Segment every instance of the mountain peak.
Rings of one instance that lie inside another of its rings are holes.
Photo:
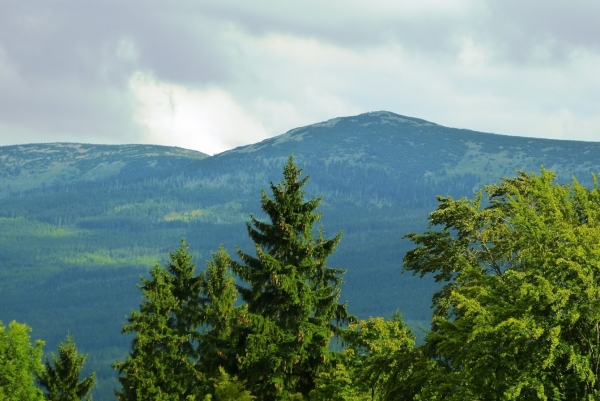
[[[282,135],[284,135],[311,128],[326,127],[332,127],[343,121],[363,123],[365,125],[376,123],[383,124],[391,124],[395,125],[400,124],[409,124],[415,126],[437,126],[437,124],[421,119],[398,114],[388,111],[383,110],[379,111],[368,112],[352,116],[340,117],[335,118],[306,126],[293,129]]]
[[[251,153],[261,149],[267,146],[274,146],[283,144],[287,142],[293,143],[303,141],[307,133],[311,131],[327,130],[331,133],[336,130],[338,125],[348,124],[356,127],[365,127],[373,125],[388,125],[393,126],[408,125],[411,127],[437,127],[437,124],[421,119],[402,115],[383,110],[364,113],[352,116],[339,117],[309,125],[295,128],[283,134],[269,138],[257,143],[238,147],[220,154],[223,155],[233,153]]]
[[[378,119],[380,124],[410,124],[414,126],[436,126],[437,124],[421,119],[413,117],[410,117],[383,110],[381,111],[376,111],[364,113],[353,117],[345,117],[351,119],[355,119],[368,120],[374,122]]]

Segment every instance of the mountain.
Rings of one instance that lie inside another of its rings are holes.
[[[306,188],[308,197],[323,195],[322,222],[326,237],[344,230],[342,241],[329,265],[347,269],[341,298],[348,301],[349,310],[361,317],[388,316],[398,309],[412,325],[428,327],[430,297],[435,287],[431,279],[401,274],[402,256],[412,245],[401,238],[407,232],[425,230],[427,214],[436,207],[436,195],[470,196],[483,185],[496,182],[501,176],[515,176],[515,169],[539,173],[541,165],[556,171],[559,180],[566,181],[575,175],[583,184],[592,185],[591,173],[600,171],[600,143],[512,137],[444,127],[427,121],[382,111],[340,118],[292,130],[280,136],[212,156],[184,149],[149,145],[35,144],[0,147],[0,320],[7,322],[14,319],[34,327],[33,337],[45,339],[49,351],[70,332],[84,352],[89,352],[88,368],[98,371],[99,385],[95,398],[110,397],[115,375],[109,364],[124,355],[131,339],[118,334],[128,312],[140,304],[139,280],[155,263],[161,263],[185,236],[200,270],[221,243],[233,255],[237,246],[249,252],[253,248],[245,227],[251,213],[260,218],[260,188],[269,192],[269,181],[279,182],[282,168],[290,154],[311,178]]]
[[[205,154],[181,148],[150,145],[125,145],[115,146],[68,143],[57,143],[53,144],[31,144],[0,147],[0,197],[5,197],[20,191],[85,182],[91,182],[113,178],[153,174],[157,170],[163,170],[176,167],[181,161],[200,160],[209,156]]]

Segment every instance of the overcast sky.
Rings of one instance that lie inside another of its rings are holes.
[[[40,142],[149,143],[178,146],[212,154],[280,134],[290,129],[336,117],[381,110],[422,118],[442,125],[510,135],[600,141],[600,2],[596,0],[495,0],[412,0],[194,1],[114,0],[90,1],[4,0],[0,17],[0,145]]]

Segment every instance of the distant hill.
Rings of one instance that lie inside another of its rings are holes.
[[[403,255],[412,245],[401,239],[406,232],[426,229],[426,215],[436,207],[436,195],[469,196],[483,185],[495,182],[502,176],[515,176],[515,169],[539,173],[541,165],[556,171],[560,181],[576,176],[583,184],[591,185],[591,173],[600,171],[600,143],[593,143],[512,137],[444,127],[427,121],[382,111],[340,118],[292,130],[280,136],[213,156],[178,148],[148,145],[35,144],[0,147],[0,320],[6,322],[15,319],[33,326],[33,337],[46,340],[49,351],[70,332],[89,357],[89,368],[97,371],[100,385],[95,398],[110,397],[115,375],[109,364],[123,355],[131,340],[118,334],[127,314],[140,303],[139,277],[164,258],[185,236],[200,268],[221,243],[234,255],[236,246],[251,251],[245,225],[250,213],[260,217],[260,188],[269,191],[269,181],[280,181],[282,167],[291,153],[311,177],[307,188],[308,196],[324,196],[322,225],[328,237],[343,229],[343,240],[329,264],[348,270],[341,298],[348,300],[350,311],[362,317],[390,314],[399,309],[412,325],[428,327],[430,296],[434,288],[431,280],[400,274]]]
[[[0,196],[8,196],[12,193],[26,190],[71,184],[77,182],[90,182],[120,177],[126,177],[151,174],[157,170],[173,168],[175,164],[191,160],[200,160],[209,156],[202,153],[181,148],[150,145],[97,145],[70,143],[56,143],[52,144],[31,144],[0,147]]]

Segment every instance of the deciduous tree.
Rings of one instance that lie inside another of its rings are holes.
[[[380,317],[351,323],[343,336],[348,348],[337,354],[331,368],[319,374],[315,388],[310,394],[311,401],[325,401],[394,400],[413,399],[406,396],[406,388],[401,394],[397,394],[396,384],[406,380],[411,371],[408,363],[413,357],[415,338],[411,331],[403,321],[401,314],[397,313],[390,319],[385,319]]]
[[[434,297],[435,310],[431,333],[427,336],[423,351],[435,365],[423,382],[420,399],[537,399],[570,400],[597,399],[600,394],[600,188],[596,182],[592,190],[581,186],[576,180],[567,185],[555,183],[552,172],[542,170],[541,175],[521,173],[517,178],[502,180],[498,185],[488,186],[473,199],[438,198],[439,206],[429,217],[430,229],[424,233],[407,235],[418,246],[405,256],[405,269],[420,274],[432,273],[444,286]]]
[[[9,324],[8,329],[0,322],[0,401],[44,400],[43,395],[41,390],[35,386],[35,380],[38,374],[42,373],[43,367],[41,360],[43,352],[43,342],[38,340],[33,344],[31,344],[30,337],[31,328],[26,325],[14,321]]]

